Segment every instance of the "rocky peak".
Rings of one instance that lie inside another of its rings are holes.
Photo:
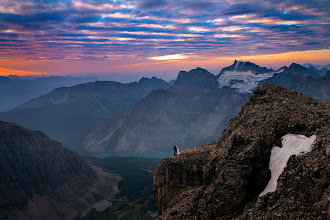
[[[210,73],[206,70],[199,67],[195,68],[197,69],[193,69],[188,72],[184,71],[180,71],[178,75],[177,79],[174,84],[175,86],[182,87],[202,88],[211,89],[215,89],[219,87],[219,85],[217,81],[216,76]]]
[[[159,78],[155,77],[150,78],[142,77],[139,81],[138,83],[140,87],[149,87],[153,89],[151,90],[154,90],[158,88],[167,88],[171,85],[165,81]]]
[[[265,67],[260,67],[260,66],[255,64],[248,61],[247,62],[243,61],[239,61],[235,60],[233,64],[227,67],[226,67],[221,70],[220,75],[224,73],[226,72],[224,71],[231,71],[242,72],[246,72],[250,71],[256,75],[261,74],[267,73],[274,72],[274,71]]]
[[[235,60],[234,64],[228,67],[222,69],[219,75],[218,79],[220,87],[228,87],[236,90],[241,93],[251,93],[253,89],[257,86],[260,81],[267,79],[273,76],[274,71],[265,67],[261,67],[253,63],[240,61]]]
[[[194,148],[183,151],[180,156],[166,158],[161,161],[154,177],[154,194],[160,208],[160,219],[266,219],[276,217],[325,219],[330,216],[329,209],[329,191],[328,187],[329,183],[328,174],[330,170],[329,166],[330,146],[330,103],[317,101],[298,93],[270,83],[267,83],[255,90],[249,102],[243,106],[238,117],[232,119],[213,149],[201,146],[194,151]],[[309,137],[313,135],[317,137],[312,151],[307,154],[290,158],[284,171],[280,176],[276,190],[259,198],[260,193],[264,190],[270,178],[269,162],[272,148],[276,146],[281,146],[281,138],[287,134],[300,134]],[[197,174],[192,174],[192,169],[196,170]]]
[[[319,78],[320,76],[319,74],[299,64],[293,63],[288,67],[290,68],[285,69],[285,71],[284,72],[289,74],[291,75],[298,76],[304,78],[308,77],[306,76],[311,76],[315,78]]]
[[[306,70],[307,68],[302,66],[302,65],[296,63],[292,63],[289,67],[289,68],[297,71],[302,70]]]
[[[314,72],[319,74],[320,70],[316,69],[315,67],[311,65],[308,69]]]

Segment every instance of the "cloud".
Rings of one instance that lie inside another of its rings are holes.
[[[135,1],[137,5],[138,10],[139,9],[148,10],[152,10],[161,8],[166,5],[167,5],[167,1],[165,0],[156,0],[158,1],[152,0],[138,0],[136,1]]]
[[[178,60],[185,59],[189,58],[189,56],[182,54],[173,54],[171,55],[166,55],[153,57],[149,57],[148,59],[155,60]]]
[[[230,0],[223,1],[213,0],[184,0],[180,1],[174,0],[39,0],[26,1],[20,0],[3,0],[0,5],[0,56],[11,57],[20,57],[31,60],[41,57],[53,57],[53,59],[62,59],[69,54],[73,57],[88,61],[93,53],[93,59],[104,59],[104,55],[111,51],[112,53],[137,57],[142,60],[149,58],[159,57],[178,54],[184,57],[191,53],[197,53],[212,56],[216,55],[227,56],[250,55],[268,52],[279,53],[329,48],[330,8],[330,4],[323,0],[289,0],[262,1]]]

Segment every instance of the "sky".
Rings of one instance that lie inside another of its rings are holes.
[[[299,63],[330,64],[330,0],[294,0],[290,1],[274,0],[270,1],[228,0],[205,0],[201,1],[191,0],[31,0],[0,0],[0,75],[79,75],[95,73],[102,74],[138,74],[155,75],[171,78],[181,70],[189,70],[198,66],[212,71],[216,74],[224,67],[232,64],[235,59],[255,62],[260,65],[275,68],[295,62]]]

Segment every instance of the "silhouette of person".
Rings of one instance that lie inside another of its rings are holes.
[[[177,155],[177,145],[174,145],[173,149],[174,151],[174,156]]]

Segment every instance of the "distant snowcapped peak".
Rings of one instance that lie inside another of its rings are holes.
[[[273,76],[274,71],[265,67],[261,67],[255,64],[248,61],[239,61],[235,60],[235,61],[232,65],[222,69],[218,80],[219,82],[219,86],[222,87],[228,86],[227,87],[238,89],[237,90],[242,93],[247,93],[251,92],[257,86],[260,81],[267,79]]]

